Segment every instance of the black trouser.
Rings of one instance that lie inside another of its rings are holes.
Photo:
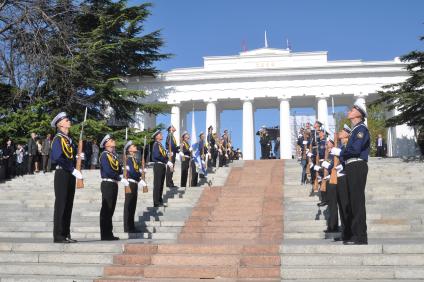
[[[186,157],[184,161],[181,162],[181,184],[180,182],[181,187],[186,187],[188,174],[190,159]]]
[[[49,155],[43,155],[42,158],[42,164],[43,162],[42,166],[43,172],[50,172],[50,166],[48,165],[49,163]]]
[[[337,197],[337,186],[338,185],[334,184],[327,183],[327,189],[326,196],[328,204],[329,216],[327,222],[327,230],[330,231],[337,231],[338,229],[338,218]]]
[[[216,167],[218,154],[217,150],[214,148],[211,149],[211,150],[212,166],[215,167]]]
[[[197,186],[198,182],[198,173],[196,171],[196,166],[194,160],[192,160],[191,167],[191,187],[193,187]]]
[[[379,157],[383,157],[384,153],[384,151],[383,146],[377,146],[377,151],[376,156]]]
[[[367,243],[367,231],[366,216],[365,193],[366,179],[367,181],[368,166],[365,161],[356,161],[346,165],[345,172],[346,170],[347,184],[349,195],[349,199],[351,210],[351,220],[352,240],[356,242]]]
[[[34,162],[35,156],[33,155],[29,155],[28,158],[28,166],[27,173],[31,174],[35,171],[33,170],[34,168]]]
[[[173,171],[172,171],[168,168],[167,167],[166,174],[166,186],[169,187],[173,187],[174,185],[173,178],[172,180],[173,175]],[[175,166],[175,152],[174,154],[171,158],[170,160]]]
[[[163,193],[164,183],[166,171],[168,169],[165,164],[161,163],[155,163],[153,168],[154,176],[153,198],[153,201],[155,206],[160,204],[163,203],[162,195]]]
[[[74,198],[75,192],[75,177],[69,172],[62,169],[58,169],[55,171],[54,182],[55,199],[54,210],[54,219],[53,236],[54,240],[62,240],[70,236],[70,228],[72,212]]]
[[[102,202],[102,206],[100,212],[100,234],[102,239],[106,239],[113,236],[113,231],[112,233],[113,228],[112,219],[115,209],[117,199],[118,191],[118,184],[114,182],[102,181],[101,184]]]
[[[134,218],[136,209],[138,194],[138,183],[130,182],[129,181],[129,185],[131,192],[132,193],[125,193],[124,214],[124,232],[132,231],[135,229]]]
[[[16,163],[16,175],[18,176],[22,176],[24,173],[24,164],[22,163]]]
[[[351,213],[350,208],[348,191],[347,187],[346,176],[341,176],[337,178],[337,186],[336,190],[337,196],[337,200],[342,228],[343,228],[342,237],[343,240],[350,240],[352,236],[351,227],[351,222],[350,215]]]
[[[302,171],[301,178],[301,182],[302,184],[306,183],[307,178],[306,175],[306,171],[307,161],[306,159],[302,159],[301,162]]]

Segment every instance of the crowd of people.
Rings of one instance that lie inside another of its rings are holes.
[[[0,147],[0,181],[7,180],[27,174],[31,174],[51,172],[54,168],[50,159],[52,138],[51,134],[47,134],[46,136],[40,136],[33,132],[26,143],[15,143],[12,138],[7,138],[4,144],[4,146]],[[99,148],[95,139],[84,141],[84,150],[85,156],[83,164],[83,169],[94,169],[98,168]]]
[[[345,244],[351,244],[360,245],[368,243],[365,200],[365,191],[368,169],[367,163],[370,150],[370,137],[368,129],[364,122],[367,115],[366,109],[360,104],[354,104],[347,116],[351,123],[351,127],[345,124],[341,131],[333,135],[318,119],[312,126],[309,122],[302,130],[297,142],[297,153],[302,168],[301,179],[301,185],[311,185],[311,195],[320,194],[319,207],[328,206],[327,229],[323,232],[330,233],[340,233],[341,237],[335,237],[335,241],[341,241]],[[339,214],[341,223],[339,228]],[[381,139],[378,143],[382,144]]]

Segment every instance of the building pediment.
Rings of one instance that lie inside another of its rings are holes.
[[[292,52],[287,49],[263,48],[242,52],[234,56],[218,56],[204,57],[204,71],[211,71],[236,70],[274,69],[280,69],[298,67],[319,66],[323,66],[327,64],[327,51],[309,52]]]

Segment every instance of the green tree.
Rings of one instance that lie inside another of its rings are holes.
[[[386,138],[385,117],[384,112],[384,108],[382,105],[369,104],[367,107],[367,115],[368,113],[367,122],[367,126],[370,133],[371,141],[371,145],[370,143],[371,148],[370,155],[375,157],[376,153],[376,149],[375,142],[378,137],[378,134],[382,134],[383,138]],[[338,114],[336,117],[338,128],[340,131],[346,123],[350,128],[351,126],[350,121],[345,114]]]
[[[60,111],[66,111],[73,119],[76,124],[82,120],[85,107],[88,107],[89,118],[93,120],[87,123],[87,132],[99,138],[100,133],[95,131],[95,127],[109,132],[120,131],[131,122],[136,110],[159,113],[168,108],[165,104],[142,104],[141,100],[146,94],[142,91],[125,87],[128,77],[155,76],[159,72],[154,65],[156,61],[168,58],[170,55],[159,52],[164,43],[159,30],[148,33],[144,32],[144,24],[150,14],[150,3],[128,7],[127,1],[92,0],[78,1],[72,0],[20,1],[14,0],[0,1],[0,101],[0,140],[10,135],[17,139],[26,139],[32,130],[44,135],[51,130],[48,125],[52,117]],[[119,125],[109,123],[112,116],[119,120]]]
[[[388,127],[404,124],[406,124],[414,128],[416,136],[418,139],[422,152],[424,153],[424,74],[424,51],[413,51],[400,58],[402,62],[407,62],[406,70],[409,72],[410,77],[403,82],[384,86],[382,91],[379,91],[380,97],[375,103],[383,105],[389,111],[396,109],[399,111],[399,114],[387,119],[385,125]],[[424,36],[419,39],[424,41]]]

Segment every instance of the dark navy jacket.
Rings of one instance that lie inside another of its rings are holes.
[[[51,159],[52,163],[54,163],[60,166],[65,170],[69,172],[73,171],[75,167],[75,157],[76,151],[72,142],[71,138],[65,134],[59,131],[55,136],[52,142]]]
[[[127,158],[127,177],[136,181],[139,181],[141,176],[140,170],[141,166],[139,162],[137,161],[135,157],[129,156]]]
[[[347,143],[346,147],[341,150],[340,157],[341,155],[345,161],[351,158],[359,158],[365,161],[368,161],[368,159],[370,148],[370,137],[368,129],[364,123],[362,121],[353,128]]]
[[[152,156],[152,161],[155,162],[160,162],[165,164],[169,161],[168,156],[166,150],[165,150],[160,142],[155,141],[153,145]]]
[[[120,175],[122,174],[122,168],[116,155],[107,151],[103,151],[101,154],[100,159],[100,168],[101,178],[107,178],[112,179],[118,181],[122,180],[121,179]]]
[[[166,150],[169,150],[169,144],[171,145],[171,149],[174,154],[178,152],[178,147],[176,143],[175,136],[174,138],[173,134],[168,133],[166,140]]]

